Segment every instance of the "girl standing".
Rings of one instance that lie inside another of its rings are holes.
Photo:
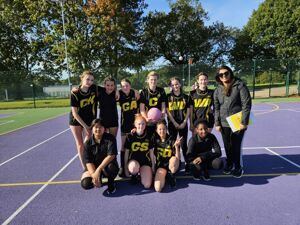
[[[166,94],[164,89],[160,87],[157,86],[158,79],[158,75],[156,72],[152,71],[147,75],[147,80],[148,86],[141,91],[140,96],[140,111],[141,115],[145,118],[148,124],[147,128],[150,133],[154,134],[155,130],[155,124],[152,120],[147,117],[147,114],[148,110],[154,107],[158,108],[162,113],[162,119],[166,118],[165,117],[166,111]]]
[[[185,162],[186,162],[186,173],[188,170],[186,156],[187,148],[187,144],[188,128],[187,121],[190,114],[190,110],[189,99],[188,95],[184,94],[182,90],[180,79],[176,77],[170,79],[169,84],[171,88],[171,92],[167,96],[167,103],[168,125],[168,131],[171,136],[176,139],[178,134],[181,138],[182,136],[181,143],[181,147]]]
[[[97,112],[97,104],[96,87],[97,86],[93,85],[94,79],[94,74],[90,71],[84,71],[80,77],[81,80],[79,88],[74,91],[72,89],[70,98],[71,110],[69,120],[69,125],[75,140],[78,153],[81,164],[83,169],[85,168],[83,161],[84,141],[88,139],[91,135],[91,122],[96,118]]]
[[[213,108],[213,95],[214,91],[209,89],[208,88],[208,76],[205,72],[200,72],[197,76],[197,82],[198,84],[196,89],[190,92],[190,104],[191,108],[190,119],[190,129],[193,133],[194,136],[195,132],[195,125],[199,120],[204,119],[208,122],[208,131],[211,132],[214,125]]]
[[[99,101],[100,117],[106,130],[106,132],[110,133],[116,137],[117,136],[118,128],[118,115],[116,99],[118,95],[116,95],[116,83],[115,79],[110,76],[104,79],[104,87],[98,86],[99,97]]]

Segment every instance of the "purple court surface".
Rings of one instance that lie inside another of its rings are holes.
[[[81,167],[76,152],[74,140],[68,126],[68,116],[66,115],[37,124],[0,136],[0,224],[94,224],[171,225],[194,224],[229,225],[300,225],[300,126],[300,102],[296,103],[265,103],[255,104],[252,110],[255,116],[255,120],[246,133],[243,144],[243,158],[245,173],[239,180],[228,175],[223,175],[221,171],[211,171],[212,180],[207,182],[202,180],[196,181],[189,176],[180,171],[177,177],[177,187],[172,189],[167,184],[162,193],[156,193],[153,189],[147,190],[143,189],[141,185],[130,185],[127,179],[117,179],[117,192],[108,196],[105,192],[105,187],[85,191],[80,186]],[[214,131],[222,147],[222,142],[220,134]],[[120,137],[118,137],[118,146],[120,146]]]

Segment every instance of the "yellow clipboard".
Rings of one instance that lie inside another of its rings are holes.
[[[229,124],[229,125],[232,130],[232,132],[235,132],[240,130],[240,126],[242,117],[242,111],[239,112],[228,117],[226,119]],[[253,124],[254,120],[254,116],[252,112],[250,112],[249,124],[247,125],[249,125]]]

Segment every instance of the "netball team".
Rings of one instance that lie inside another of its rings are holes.
[[[222,134],[226,155],[226,162],[223,173],[239,178],[244,173],[241,157],[241,143],[248,124],[251,107],[251,99],[248,89],[240,79],[234,76],[233,72],[228,66],[222,66],[217,70],[216,79],[218,85],[215,91],[208,89],[208,74],[201,72],[196,76],[197,84],[188,96],[183,91],[181,81],[176,76],[169,80],[170,93],[166,94],[162,87],[157,86],[159,75],[153,71],[148,74],[146,79],[147,85],[139,92],[131,88],[131,82],[127,79],[121,80],[121,90],[116,89],[116,82],[111,76],[104,79],[103,87],[94,84],[94,75],[90,70],[82,73],[80,86],[71,90],[71,108],[69,124],[76,143],[77,150],[83,171],[81,179],[81,186],[85,189],[103,186],[102,178],[107,177],[107,195],[116,192],[115,177],[129,177],[132,184],[140,183],[146,188],[154,187],[155,191],[162,192],[166,182],[172,187],[176,186],[176,174],[180,168],[181,164],[184,164],[186,174],[191,174],[195,180],[210,180],[209,169],[222,169],[221,149],[216,137],[211,132],[214,126]],[[226,120],[227,117],[242,110],[241,128],[239,132],[232,132]],[[117,104],[118,102],[121,110],[120,126],[121,137],[120,166],[117,160],[118,151],[116,138],[119,127]],[[154,107],[162,111],[162,117],[158,122],[147,117],[148,110]],[[192,136],[188,142],[188,131],[192,131]]]

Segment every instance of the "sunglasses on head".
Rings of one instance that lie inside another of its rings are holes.
[[[221,77],[230,75],[229,71],[227,71],[223,73],[218,73],[218,76]]]

